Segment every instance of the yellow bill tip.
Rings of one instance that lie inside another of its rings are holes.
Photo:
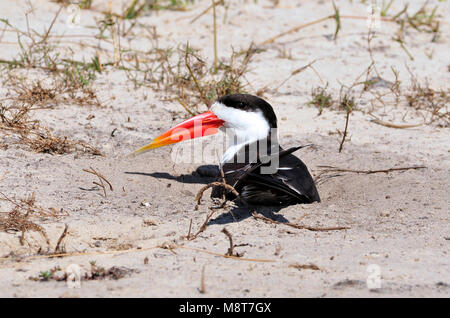
[[[157,137],[159,138],[156,138],[150,143],[136,150],[131,154],[134,156],[136,156],[144,153],[152,149],[153,149],[165,146],[174,142],[167,138],[163,138]]]

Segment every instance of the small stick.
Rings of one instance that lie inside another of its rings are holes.
[[[69,225],[65,224],[65,227],[63,232],[59,238],[57,242],[56,246],[54,250],[54,253],[57,253],[59,250],[60,245],[62,241],[67,234],[68,230],[68,226]]]
[[[233,252],[234,247],[231,233],[225,228],[223,228],[222,231],[228,238],[230,243],[230,246],[226,254],[225,255],[233,256],[234,255]]]
[[[305,65],[300,68],[295,70],[284,80],[273,90],[277,92],[279,88],[285,84],[289,79],[298,74],[302,72],[306,69],[313,66],[312,65],[318,60],[316,59],[311,62]]]
[[[79,145],[84,148],[89,150],[95,155],[104,156],[99,150],[92,146],[88,144],[84,143],[80,141],[79,142],[75,142],[75,144]]]
[[[102,180],[100,179],[101,184],[97,183],[98,182],[93,181],[93,185],[94,184],[102,188],[104,193],[105,198],[107,196],[106,191],[106,189]]]
[[[55,15],[48,29],[45,34],[42,38],[41,42],[44,43],[45,43],[49,35],[51,30],[53,27],[56,20],[63,8],[63,6],[61,6]]]
[[[202,271],[201,282],[200,293],[204,294],[206,293],[205,282],[205,269],[206,265],[203,265]]]
[[[350,169],[340,168],[329,166],[317,166],[320,168],[325,168],[327,169],[321,173],[328,172],[346,172],[362,174],[386,173],[387,173],[395,171],[402,171],[411,170],[424,169],[428,167],[424,166],[419,166],[405,167],[393,168],[377,170],[356,170]]]
[[[21,231],[20,244],[23,246],[25,242],[25,234],[26,228],[27,227],[23,226],[21,227]]]
[[[207,217],[205,221],[200,228],[197,233],[192,236],[190,236],[186,239],[191,240],[192,240],[196,239],[199,234],[205,231],[208,225],[208,223],[211,218],[215,212],[214,209]]]
[[[174,255],[178,255],[177,254],[174,250],[176,247],[175,245],[166,243],[164,243],[160,245],[157,247],[164,249],[166,249],[173,253]]]
[[[396,124],[388,122],[383,121],[377,118],[370,120],[372,122],[376,124],[392,128],[401,129],[418,127],[424,125],[425,123],[426,122],[415,124],[406,124],[400,125],[402,124]]]
[[[190,221],[188,233],[186,237],[188,240],[189,240],[191,236],[192,223],[192,219],[191,217]]]
[[[175,98],[180,104],[190,115],[195,116],[196,114],[189,109],[189,108],[184,101],[183,101],[179,98],[177,97]]]
[[[103,180],[108,184],[111,191],[113,191],[113,188],[110,182],[101,174],[91,167],[90,168],[91,170],[86,169],[82,169],[83,171],[93,174],[98,177],[101,184],[98,183],[94,181],[93,183],[99,186],[103,189],[105,197],[106,197],[106,192]]]
[[[316,265],[316,264],[311,263],[309,264],[292,264],[287,267],[298,269],[307,269],[316,270],[325,271],[324,269]]]
[[[300,25],[282,33],[275,36],[259,44],[261,45],[258,46],[262,46],[273,43],[275,41],[279,38],[291,33],[293,33],[299,31],[299,30],[312,25],[320,23],[329,19],[337,17],[335,15],[331,15],[326,17],[325,17],[308,23]]]
[[[195,210],[197,210],[204,192],[208,189],[215,186],[221,186],[229,190],[235,195],[240,198],[240,196],[238,192],[230,185],[225,183],[216,181],[216,182],[209,183],[209,184],[201,188],[196,197],[197,204],[195,208]]]
[[[222,183],[226,184],[225,174],[224,173],[222,164],[220,164],[220,171],[222,182]]]
[[[342,230],[351,229],[348,227],[332,227],[318,228],[304,225],[300,225],[288,222],[279,222],[266,217],[254,211],[253,213],[252,211],[252,216],[257,219],[260,219],[266,222],[276,224],[285,225],[293,227],[299,229],[305,229],[311,231],[327,231]]]
[[[332,1],[333,7],[335,11],[334,17],[336,22],[336,28],[335,33],[333,39],[335,41],[336,41],[338,33],[341,28],[341,22],[340,17],[339,10],[336,5],[334,1],[334,0]]]
[[[340,154],[343,148],[343,145],[345,141],[347,135],[347,131],[348,127],[349,119],[351,111],[348,109],[347,108],[346,117],[345,128],[344,130],[343,137],[341,141],[339,149],[339,152]]]

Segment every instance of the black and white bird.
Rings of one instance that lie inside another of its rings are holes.
[[[215,134],[221,129],[231,136],[233,142],[227,149],[221,159],[221,166],[226,183],[234,187],[244,201],[252,205],[262,205],[279,206],[303,203],[320,202],[320,198],[313,180],[305,164],[297,157],[292,154],[303,146],[284,149],[278,144],[277,118],[271,105],[259,97],[247,94],[234,94],[223,96],[210,106],[209,111],[193,117],[172,128],[160,136],[156,138],[149,144],[139,149],[134,153],[141,153],[151,149],[190,139]],[[220,197],[225,193],[223,187],[214,187],[211,197]],[[227,193],[228,198],[233,199],[232,193]]]

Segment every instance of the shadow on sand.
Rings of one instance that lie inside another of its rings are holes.
[[[138,175],[148,176],[160,179],[174,180],[175,181],[188,184],[207,184],[216,180],[219,171],[218,166],[214,165],[205,165],[198,167],[195,171],[190,174],[184,174],[177,176],[171,174],[166,172],[155,172],[151,173],[141,172],[132,172],[126,171],[125,174]]]
[[[255,211],[260,214],[268,218],[281,223],[290,222],[283,215],[274,213],[278,212],[285,207],[272,206],[274,207],[268,206],[263,207],[259,206],[251,206],[237,205],[228,212],[223,213],[208,222],[208,225],[214,225],[212,224],[221,225],[225,225],[230,223],[239,222],[253,216],[251,214]]]
[[[235,200],[235,206],[229,211],[221,214],[208,222],[208,226],[214,224],[221,225],[225,225],[230,223],[239,222],[252,216],[252,212],[256,210],[260,214],[275,221],[282,222],[289,222],[283,215],[275,214],[285,207],[281,206],[272,206],[274,207],[266,206],[263,207],[259,206],[246,206]],[[149,176],[154,178],[172,180],[182,183],[191,184],[208,184],[216,180],[219,173],[218,166],[212,165],[204,165],[198,167],[195,171],[189,174],[184,174],[176,176],[166,172],[155,172],[151,173],[141,172],[125,172],[125,174]]]

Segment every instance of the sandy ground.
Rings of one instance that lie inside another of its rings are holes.
[[[106,70],[92,84],[104,107],[59,103],[53,109],[36,111],[34,116],[50,127],[55,134],[86,141],[100,149],[105,157],[79,153],[56,155],[34,153],[22,145],[12,144],[5,150],[0,150],[0,175],[7,173],[0,183],[0,191],[11,197],[24,198],[34,192],[39,206],[62,208],[71,215],[58,220],[37,220],[50,237],[50,247],[38,233],[28,231],[24,247],[20,245],[20,233],[0,233],[0,296],[7,297],[405,297],[450,297],[449,216],[449,129],[435,124],[405,129],[397,129],[373,124],[369,111],[386,121],[405,124],[422,122],[422,118],[405,105],[372,106],[367,98],[357,99],[358,110],[350,116],[349,135],[342,152],[338,152],[341,136],[335,132],[344,128],[345,112],[325,110],[320,117],[316,108],[307,104],[311,99],[311,90],[328,82],[330,91],[338,95],[340,84],[350,85],[371,64],[367,48],[366,20],[342,19],[342,29],[336,42],[332,40],[335,24],[331,20],[283,37],[253,58],[246,78],[252,84],[250,91],[265,87],[274,88],[293,71],[316,59],[314,66],[320,77],[310,68],[294,76],[277,91],[269,89],[264,96],[274,107],[278,117],[282,144],[288,146],[311,143],[315,145],[297,153],[316,177],[322,165],[353,169],[373,170],[424,165],[426,169],[370,174],[342,173],[319,184],[320,204],[290,206],[282,209],[260,208],[259,212],[278,221],[296,221],[306,213],[300,224],[319,227],[346,226],[348,230],[317,232],[269,223],[253,218],[248,210],[232,207],[217,211],[206,230],[193,241],[184,240],[192,219],[192,232],[196,232],[213,205],[207,195],[195,212],[195,193],[210,180],[195,173],[198,166],[217,163],[214,159],[200,163],[174,164],[170,159],[171,147],[164,148],[133,158],[125,156],[184,118],[185,114],[177,103],[161,101],[161,94],[145,86],[136,89],[120,71]],[[219,18],[219,56],[229,57],[231,47],[246,48],[251,41],[259,43],[292,27],[334,13],[329,1],[302,1],[299,6],[293,1],[282,1],[274,8],[272,2],[232,1],[225,22]],[[392,40],[397,28],[394,23],[382,22],[373,46],[377,68],[386,80],[393,81],[391,66],[398,68],[403,87],[407,89],[410,79],[406,64],[423,83],[426,79],[433,89],[449,89],[449,24],[442,23],[439,41],[431,42],[431,34],[410,30],[406,38],[413,62],[398,43]],[[209,1],[197,1],[185,12],[164,11],[140,17],[137,33],[146,31],[144,26],[157,26],[161,45],[176,45],[188,41],[207,57],[212,57],[212,19],[209,13],[191,25],[189,21],[209,5]],[[81,282],[81,289],[69,289],[64,282],[38,282],[28,279],[57,266],[64,269],[73,264],[79,265],[82,272],[89,271],[91,260],[106,268],[114,266],[130,270],[123,278]],[[79,28],[67,28],[65,12],[55,23],[55,34],[94,34],[90,27],[101,14],[92,10],[83,10]],[[54,2],[33,0],[35,11],[30,17],[31,27],[40,30],[49,25],[58,7]],[[1,0],[0,15],[19,27],[24,28],[26,1]],[[366,16],[367,6],[356,1],[336,1],[342,15]],[[66,223],[70,228],[62,243],[67,253],[81,253],[73,256],[52,258],[38,255],[53,250]],[[81,169],[97,168],[115,188],[104,197],[103,191],[91,183],[97,179]],[[0,45],[0,58],[13,58],[17,51],[15,34],[7,33]],[[240,259],[226,258],[209,253],[225,254],[229,246],[228,238],[221,232],[224,227],[231,233]],[[369,290],[366,283],[372,268],[380,270],[382,288]],[[445,19],[450,12],[448,2],[439,3],[439,13]],[[93,10],[107,10],[106,1],[94,0]],[[148,42],[135,40],[129,45],[145,49]],[[303,264],[316,264],[320,270],[298,268]],[[402,1],[395,1],[392,10],[396,12],[403,8]],[[418,10],[422,2],[410,3],[410,11]],[[292,54],[289,60],[279,55],[282,49]],[[76,52],[76,56],[93,53],[87,48]],[[115,1],[115,10],[121,12],[121,3]],[[0,200],[2,212],[9,206]],[[222,17],[226,12],[220,7],[217,14]],[[172,250],[160,246],[178,246]],[[201,293],[202,275],[205,291]]]

